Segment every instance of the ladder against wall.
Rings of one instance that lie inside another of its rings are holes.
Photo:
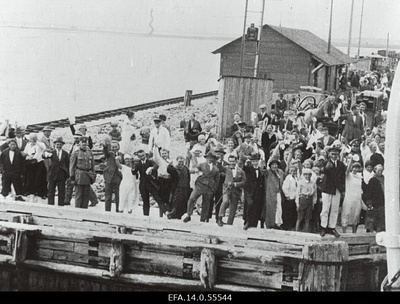
[[[258,75],[260,48],[262,33],[263,20],[265,5],[265,0],[246,0],[244,19],[244,24],[242,37],[241,50],[241,56],[240,58],[241,62],[240,67],[240,76],[250,76],[257,77]]]

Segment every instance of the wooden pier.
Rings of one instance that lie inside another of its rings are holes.
[[[376,244],[374,233],[343,234],[338,240],[330,235],[323,238],[315,234],[256,228],[251,228],[246,231],[236,226],[218,227],[214,222],[204,223],[193,221],[186,223],[182,221],[97,211],[36,204],[23,202],[0,203],[0,290],[5,291],[202,291],[368,291],[379,290],[380,284],[387,273],[385,248]]]

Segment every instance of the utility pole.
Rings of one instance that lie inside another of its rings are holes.
[[[361,18],[360,22],[359,39],[358,46],[357,59],[361,58],[360,57],[360,52],[361,40],[362,28],[363,18],[364,4],[364,0],[362,0]]]
[[[348,46],[347,55],[350,56],[351,41],[352,35],[352,30],[353,16],[354,4],[354,0],[352,0],[351,8],[350,19],[349,31]]]
[[[387,37],[387,42],[386,53],[386,57],[390,57],[388,56],[389,46],[389,36],[390,36],[388,32]]]
[[[332,22],[333,6],[333,0],[331,0],[330,18],[329,32],[328,41],[328,48],[327,53],[330,53],[331,47],[331,40],[332,26]]]

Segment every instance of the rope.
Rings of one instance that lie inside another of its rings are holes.
[[[399,269],[390,281],[388,284],[388,276],[387,274],[381,285],[381,291],[386,291],[395,290],[393,289],[399,290],[400,288],[398,287],[392,288],[392,285],[399,279],[400,275],[400,269]]]

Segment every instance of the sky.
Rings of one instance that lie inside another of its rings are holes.
[[[184,95],[187,89],[193,90],[194,94],[218,89],[219,56],[210,53],[235,38],[241,36],[243,32],[245,0],[14,0],[0,0],[0,119],[9,118],[13,123],[16,119],[19,124],[28,124],[90,113]],[[330,0],[266,0],[263,23],[309,30],[324,39],[328,40]],[[363,41],[374,39],[386,39],[389,32],[390,41],[400,41],[400,0],[365,0],[363,19]],[[351,4],[351,0],[334,0],[332,39],[348,39]],[[354,0],[352,41],[358,42],[362,0]],[[260,15],[249,14],[248,21],[260,22]],[[262,0],[249,0],[249,8],[255,8]]]

